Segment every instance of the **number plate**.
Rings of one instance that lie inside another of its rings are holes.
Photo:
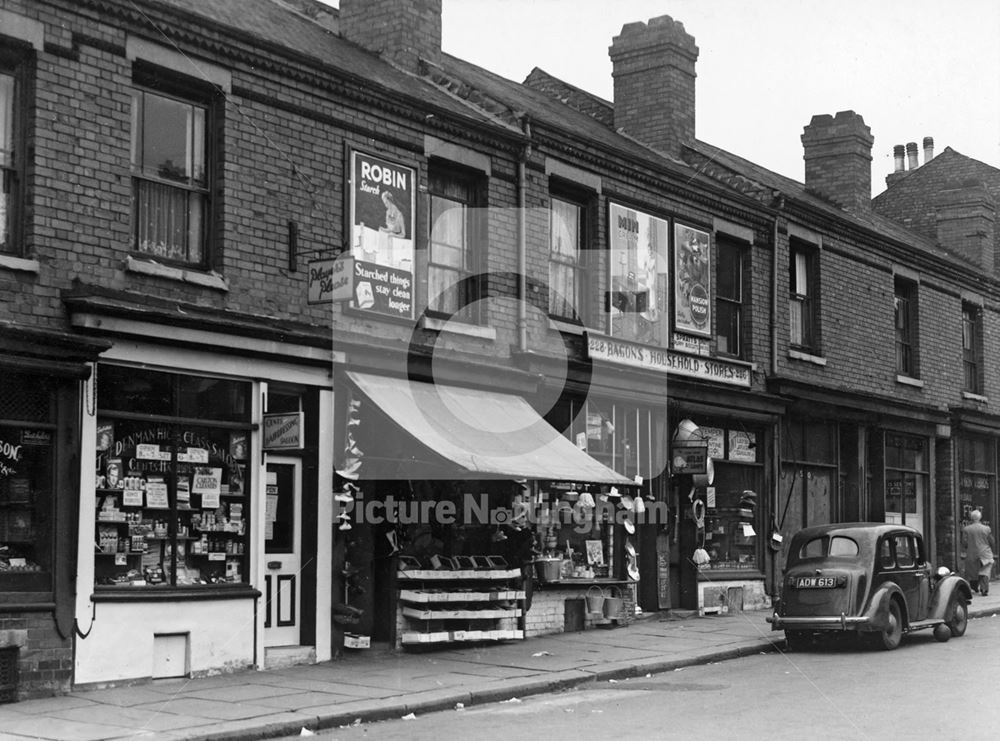
[[[799,577],[795,584],[796,588],[834,588],[836,585],[836,577],[814,577]]]

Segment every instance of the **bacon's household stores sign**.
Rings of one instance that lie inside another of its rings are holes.
[[[364,311],[403,318],[413,318],[414,308],[415,171],[411,168],[360,151],[351,151],[350,223],[350,241],[353,264],[353,307]]]
[[[743,387],[751,387],[751,366],[706,357],[689,355],[672,350],[658,348],[625,341],[603,335],[587,332],[588,355],[591,359],[654,371]]]

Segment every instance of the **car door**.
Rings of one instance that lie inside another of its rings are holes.
[[[929,592],[929,569],[920,552],[917,539],[911,533],[896,533],[891,536],[894,565],[891,576],[903,592],[906,602],[909,621],[923,620],[926,616]]]

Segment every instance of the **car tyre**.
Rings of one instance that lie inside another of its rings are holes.
[[[964,635],[966,631],[968,623],[968,608],[965,600],[961,595],[956,593],[950,599],[947,614],[948,616],[947,623],[951,636],[956,637],[960,637]]]
[[[893,599],[889,604],[889,623],[887,627],[877,634],[882,648],[886,650],[894,650],[900,645],[903,634],[903,626],[902,613],[898,603]]]

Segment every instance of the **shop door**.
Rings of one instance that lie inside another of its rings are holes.
[[[298,459],[268,456],[266,466],[265,551],[265,635],[264,642],[266,647],[298,645],[300,641],[300,617],[301,587],[299,578],[301,567],[301,524],[302,492],[301,463]]]

